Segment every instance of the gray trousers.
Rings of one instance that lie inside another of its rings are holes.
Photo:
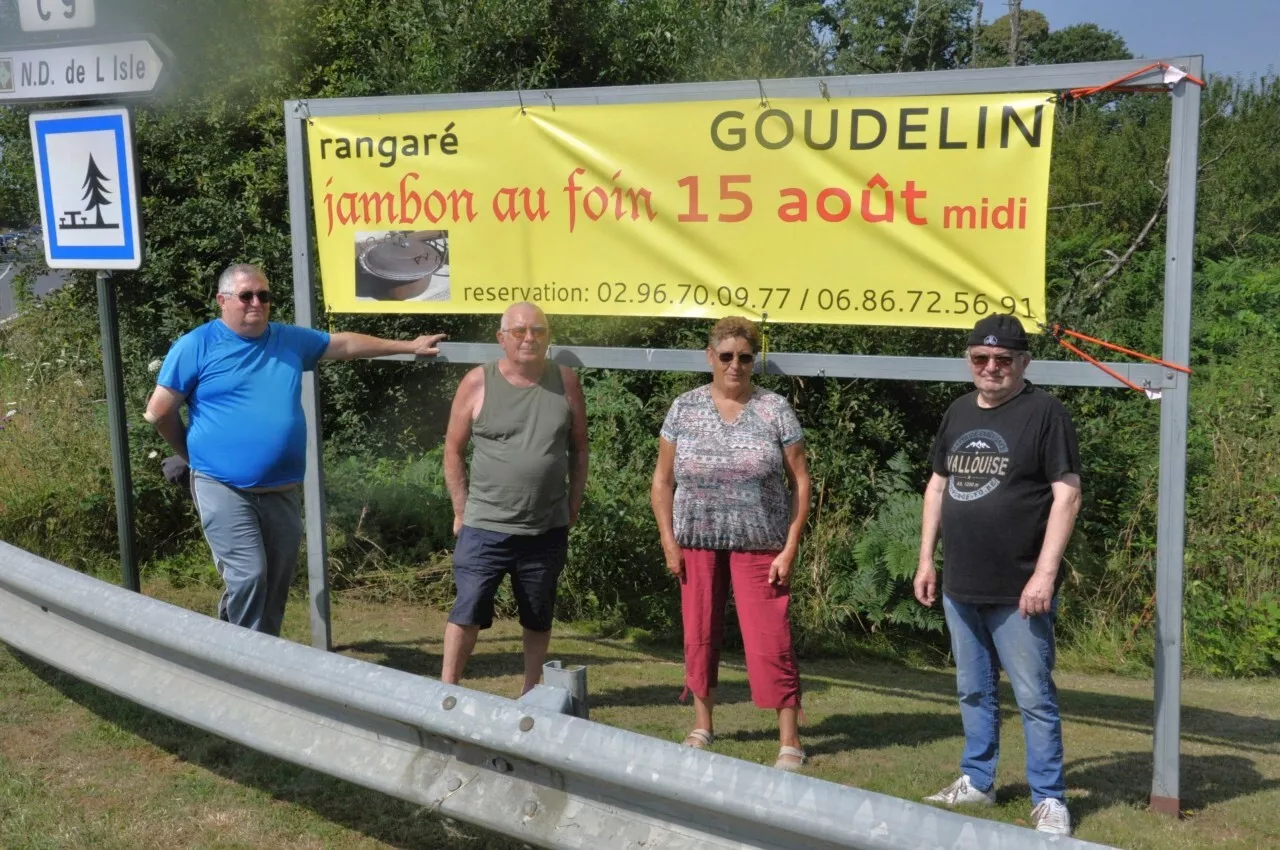
[[[288,593],[299,558],[299,548],[303,533],[300,488],[268,493],[255,493],[233,487],[192,470],[192,488],[205,538],[212,552],[215,565],[225,584],[225,590],[219,605],[219,619],[254,630],[279,636]]]

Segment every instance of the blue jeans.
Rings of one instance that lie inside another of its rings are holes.
[[[226,588],[219,604],[219,619],[254,630],[278,636],[280,632],[288,593],[298,561],[303,529],[299,488],[267,493],[256,493],[236,488],[193,470],[192,487],[205,537]]]
[[[960,767],[978,790],[989,790],[994,786],[999,752],[1000,723],[997,686],[1001,667],[1007,672],[1022,717],[1026,746],[1026,772],[1034,806],[1051,797],[1065,802],[1064,754],[1056,687],[1052,677],[1055,656],[1054,633],[1054,613],[1023,618],[1016,605],[974,604],[955,601],[943,594],[943,604],[957,670],[957,688],[965,741]]]

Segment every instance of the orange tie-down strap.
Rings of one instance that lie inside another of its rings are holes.
[[[1204,87],[1204,81],[1164,62],[1154,62],[1144,67],[1111,81],[1098,86],[1071,89],[1062,93],[1061,98],[1065,102],[1090,96],[1104,91],[1121,92],[1160,92],[1167,91],[1168,87],[1184,79]],[[1162,69],[1165,73],[1161,84],[1156,84],[1129,86],[1123,85],[1129,81],[1157,68]]]
[[[1056,323],[1049,325],[1038,323],[1039,327],[1054,337],[1061,346],[1087,362],[1097,367],[1116,380],[1134,390],[1146,394],[1151,400],[1160,399],[1160,391],[1149,386],[1139,386],[1121,375],[1064,338],[1068,336],[1083,341],[1099,345],[1110,350],[1122,353],[1190,375],[1192,371],[1189,367],[1171,363],[1156,357],[1138,352],[1119,345],[1074,331]]]

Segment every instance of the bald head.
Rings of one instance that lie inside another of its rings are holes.
[[[518,325],[530,326],[535,325],[548,326],[547,318],[542,309],[535,304],[526,301],[513,304],[503,312],[500,327],[500,331]]]
[[[510,364],[540,372],[542,365],[545,361],[550,338],[550,330],[545,313],[536,305],[528,302],[519,302],[508,307],[503,315],[500,327],[496,336]]]

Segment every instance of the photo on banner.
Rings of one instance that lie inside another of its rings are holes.
[[[1045,314],[1045,239],[1054,101],[1047,93],[877,98],[781,98],[769,100],[460,108],[399,114],[312,118],[307,125],[312,196],[325,308],[332,312],[497,313],[514,301],[532,300],[552,314],[707,318],[735,314],[771,321],[963,328],[991,312],[1013,313],[1032,331]]]

